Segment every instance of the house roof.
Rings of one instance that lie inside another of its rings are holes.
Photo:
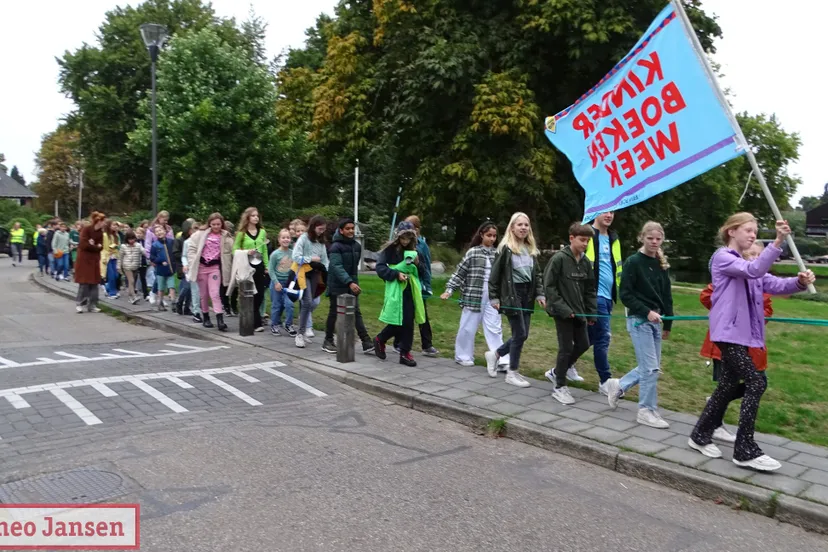
[[[0,198],[22,199],[29,198],[38,198],[37,194],[27,187],[19,183],[0,169]]]

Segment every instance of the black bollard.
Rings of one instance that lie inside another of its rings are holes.
[[[348,293],[337,296],[336,348],[337,352],[337,361],[343,363],[354,362],[355,358],[355,313],[356,297]]]
[[[250,336],[254,334],[254,307],[255,285],[253,280],[243,281],[239,283],[239,336]]]

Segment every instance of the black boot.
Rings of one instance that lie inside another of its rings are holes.
[[[202,314],[203,320],[203,326],[206,328],[213,328],[214,326],[211,321],[209,313],[204,313]]]
[[[197,314],[193,314],[192,317],[192,319],[194,323],[202,324],[204,322],[200,313]]]
[[[221,312],[216,314],[217,323],[217,327],[219,331],[221,331],[226,332],[228,328],[224,321],[224,316]]]

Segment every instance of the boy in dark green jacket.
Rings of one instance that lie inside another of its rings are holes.
[[[574,222],[569,229],[570,245],[554,255],[546,267],[543,280],[548,314],[554,317],[558,340],[558,353],[554,373],[551,369],[545,373],[545,377],[557,385],[551,396],[563,404],[568,405],[575,402],[566,385],[566,372],[589,347],[587,325],[595,324],[595,320],[574,316],[578,314],[597,315],[597,297],[594,270],[591,262],[585,255],[586,248],[593,236],[593,229],[589,226]]]

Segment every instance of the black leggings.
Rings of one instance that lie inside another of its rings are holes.
[[[754,442],[754,428],[761,398],[767,386],[767,380],[764,371],[757,370],[745,346],[730,343],[716,342],[722,353],[722,367],[718,385],[702,413],[690,437],[699,445],[711,444],[713,431],[721,425],[724,414],[730,402],[744,395],[741,406],[737,439],[735,444],[733,458],[739,461],[748,461],[763,455],[761,448]],[[740,384],[740,380],[744,380],[744,384]]]
[[[530,283],[525,284],[515,284],[516,295],[518,302],[518,307],[522,310],[512,310],[504,309],[511,327],[512,335],[497,351],[498,356],[502,357],[509,353],[510,361],[509,371],[517,371],[519,367],[520,358],[523,346],[528,337],[533,306],[532,287]]]
[[[413,340],[415,309],[411,288],[410,285],[405,287],[403,292],[402,319],[402,325],[386,325],[377,337],[384,345],[391,337],[399,339],[400,355],[405,356],[410,352],[413,345]]]

